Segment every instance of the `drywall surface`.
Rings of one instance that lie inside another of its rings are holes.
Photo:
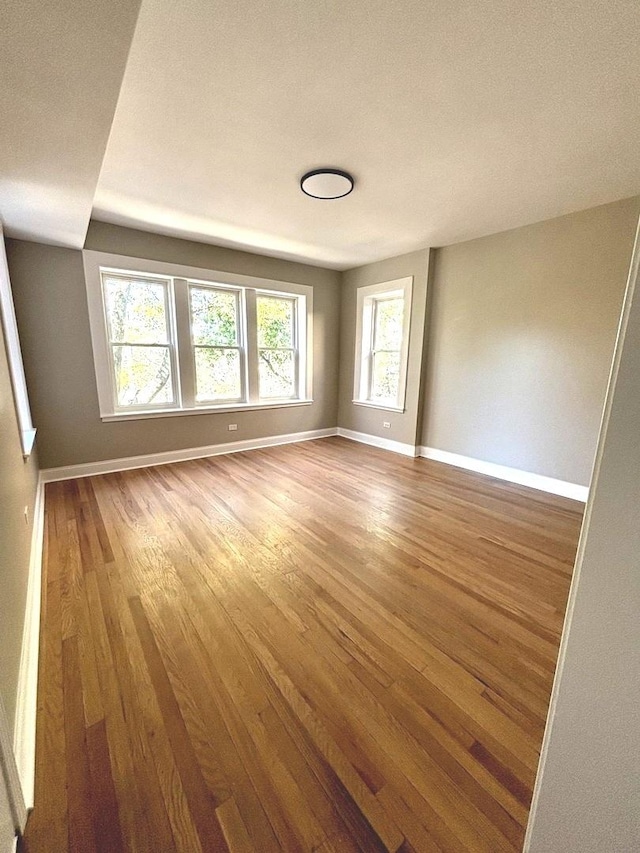
[[[305,284],[314,286],[314,353],[313,404],[308,406],[244,412],[200,414],[119,422],[100,421],[81,252],[22,241],[8,241],[8,257],[17,315],[24,331],[22,345],[32,407],[39,430],[40,464],[45,468],[205,446],[239,440],[332,427],[337,423],[337,382],[339,347],[339,272],[98,223],[91,224],[85,248],[132,257],[151,259]],[[228,422],[238,423],[237,432],[228,433]]]
[[[436,250],[432,279],[422,445],[583,485],[589,481],[640,203],[636,197],[544,222]]]
[[[338,420],[340,427],[413,446],[417,444],[421,411],[419,404],[425,324],[429,259],[429,249],[418,251],[343,272],[341,322],[340,399]],[[405,407],[405,412],[394,412],[353,404],[355,360],[357,288],[413,276],[412,300]],[[383,428],[383,422],[390,422],[390,428]]]
[[[5,853],[9,853],[13,848],[13,843],[15,838],[14,823],[10,808],[8,793],[4,777],[0,774],[0,849]]]
[[[35,451],[26,462],[23,458],[20,434],[15,409],[2,325],[0,321],[0,591],[0,694],[13,732],[15,717],[18,680],[25,613],[34,506],[37,486],[38,467]],[[28,510],[28,524],[24,515],[25,506]]]
[[[86,232],[134,34],[141,0],[95,3],[84,0],[6,0],[2,3],[0,99],[0,155],[2,166],[0,205],[7,235],[80,248]]]
[[[640,526],[638,517],[640,499],[640,288],[636,283],[635,298],[627,300],[626,331],[618,344],[595,466],[594,479],[584,521],[540,767],[525,850],[535,853],[626,853],[640,849],[640,774],[637,761],[640,754]]]

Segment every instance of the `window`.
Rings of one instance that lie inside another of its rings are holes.
[[[296,310],[296,299],[270,296],[257,296],[257,318],[259,365],[259,393],[261,399],[289,398],[295,396],[297,383]]]
[[[231,401],[239,402],[244,399],[242,376],[243,370],[243,354],[240,331],[240,295],[238,291],[228,291],[191,285],[189,289],[190,297],[191,336],[194,352],[196,389],[196,403]]]
[[[213,274],[216,280],[203,280],[201,270],[141,261],[137,271],[120,269],[112,263],[120,259],[85,250],[85,270],[101,418],[144,417],[310,403],[310,365],[312,309],[312,287],[227,274]]]
[[[25,459],[29,456],[32,450],[35,439],[36,431],[32,423],[26,383],[14,307],[6,255],[2,226],[0,223],[0,313],[3,327],[16,411],[21,438],[22,450]]]
[[[357,289],[356,363],[354,393],[354,402],[358,404],[403,411],[405,394],[411,304],[412,277]]]
[[[112,375],[114,380],[114,400],[116,408],[135,409],[175,406],[177,399],[173,351],[170,327],[169,281],[104,272],[102,276]]]

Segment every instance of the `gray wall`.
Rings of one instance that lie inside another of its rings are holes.
[[[39,430],[40,463],[45,468],[187,448],[330,427],[337,424],[337,386],[339,347],[339,273],[315,267],[94,222],[87,233],[86,248],[111,253],[306,284],[314,286],[314,358],[313,405],[251,412],[201,414],[179,417],[104,423],[100,421],[81,252],[22,241],[8,241],[7,251],[18,318],[24,332],[22,344],[32,407]],[[227,431],[229,421],[239,424],[237,432]]]
[[[0,321],[0,692],[10,726],[14,727],[19,668],[25,612],[34,505],[36,493],[38,465],[35,451],[27,461],[23,460],[20,434],[15,410],[2,326]],[[24,511],[26,505],[29,510],[29,524],[25,524]]]
[[[423,250],[342,273],[92,221],[85,245],[88,249],[314,285],[314,405],[300,408],[103,423],[99,418],[81,253],[28,242],[8,241],[8,254],[33,409],[39,428],[39,454],[45,468],[337,426],[412,445],[424,445],[581,484],[588,484],[639,202],[631,199],[431,252]],[[406,412],[385,412],[352,404],[357,287],[411,275],[414,279]],[[227,432],[229,419],[239,424],[237,433]],[[428,295],[431,303],[425,324]],[[337,385],[339,361],[339,412]]]
[[[640,666],[640,526],[638,517],[640,502],[640,286],[637,282],[633,304],[627,299],[626,335],[618,349],[598,450],[593,485],[581,537],[558,668],[529,829],[527,849],[534,853],[625,853],[640,850]]]
[[[422,441],[423,445],[584,485],[588,485],[640,203],[637,197],[499,234],[436,250],[432,283],[427,376]]]
[[[420,426],[421,409],[419,404],[421,392],[421,381],[429,257],[429,249],[388,259],[343,272],[341,324],[340,400],[338,422],[341,427],[415,446]],[[353,404],[355,352],[357,288],[393,280],[413,275],[412,305],[405,410],[402,414]],[[390,423],[390,429],[382,427],[383,420]]]

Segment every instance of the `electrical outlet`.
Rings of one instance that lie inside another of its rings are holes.
[[[385,428],[389,429],[391,425],[390,426],[390,422],[383,422],[382,426]]]
[[[237,431],[237,424],[229,424],[228,426],[228,430],[231,431]]]
[[[24,513],[25,523],[28,527],[29,523],[29,510],[28,506],[24,506]]]

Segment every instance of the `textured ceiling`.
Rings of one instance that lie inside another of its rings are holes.
[[[640,6],[636,0],[490,0],[312,0],[143,0],[114,118],[114,102],[131,36],[135,0],[98,4],[69,0],[9,2],[27,21],[9,45],[10,80],[2,93],[5,117],[18,115],[17,125],[0,129],[0,211],[10,231],[76,246],[85,231],[94,190],[94,218],[344,269],[421,247],[467,239],[640,193],[640,62]],[[356,177],[356,191],[338,201],[316,201],[299,192],[298,181],[303,172],[325,164],[347,169]],[[43,27],[29,27],[25,10],[54,26],[53,38],[45,41]],[[113,123],[96,191],[97,174],[112,116]]]
[[[115,0],[101,3],[84,0],[3,0],[0,24],[0,215],[10,236],[76,247],[83,246],[97,183],[141,0]]]

